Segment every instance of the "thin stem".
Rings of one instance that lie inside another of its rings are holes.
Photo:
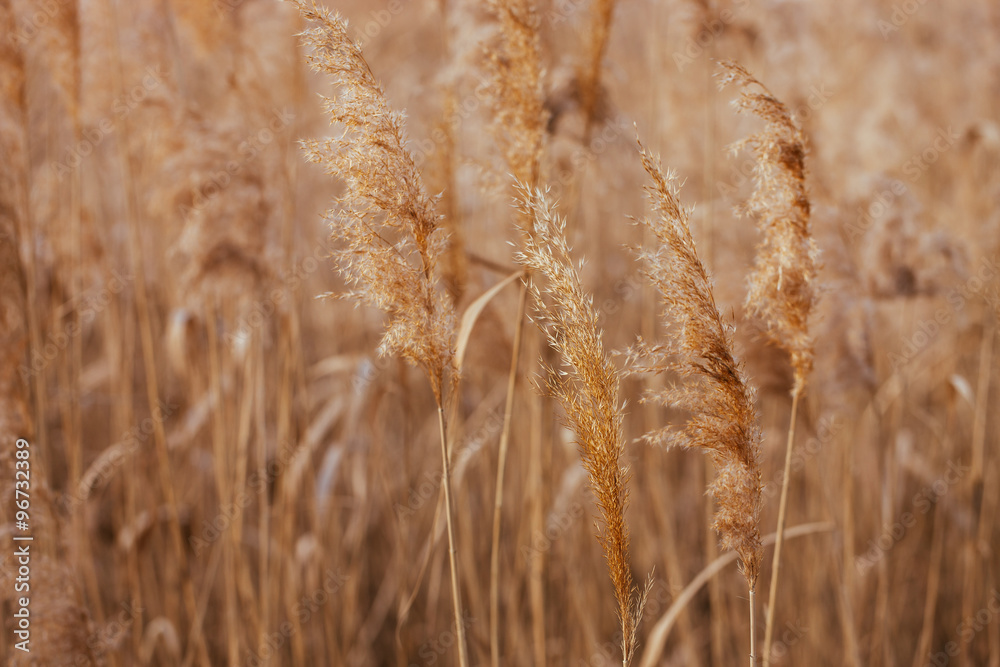
[[[197,612],[197,603],[182,531],[174,480],[163,419],[157,412],[161,404],[156,357],[156,340],[153,333],[152,308],[148,294],[142,252],[138,194],[132,174],[136,173],[134,162],[126,147],[130,145],[131,123],[123,117],[120,132],[123,140],[117,142],[119,164],[122,171],[125,209],[128,221],[128,252],[134,279],[134,297],[145,384],[146,399],[153,418],[153,440],[159,480],[168,514],[167,521],[173,555],[176,579],[168,578],[169,585],[179,581],[181,595],[188,620],[192,622],[186,652],[204,666],[211,664],[203,628],[193,622]],[[114,62],[111,72],[116,90],[124,90],[122,53],[117,10],[111,1],[106,2],[106,12],[112,24],[112,39]]]
[[[756,606],[755,602],[756,594],[755,589],[751,587],[749,590],[750,622],[750,663],[751,667],[755,667],[756,663]],[[767,660],[767,656],[765,653],[765,664]],[[768,649],[765,645],[765,651]]]
[[[445,507],[446,521],[449,544],[449,557],[456,626],[456,633],[460,667],[468,667],[468,661],[457,564],[456,559],[457,550],[455,546],[451,493],[450,474],[450,463],[448,454],[445,419],[443,406],[439,398],[438,405],[438,411],[443,471],[443,484],[445,496]]]
[[[522,281],[517,312],[517,322],[515,330],[505,405],[504,419],[499,448],[493,522],[491,560],[490,604],[491,665],[499,667],[500,644],[499,629],[499,552],[505,471],[509,444],[512,411],[521,345],[527,296],[527,283]]]
[[[797,382],[793,394],[792,407],[786,449],[778,518],[775,546],[772,563],[765,631],[764,650],[764,667],[770,667],[770,649],[773,635],[777,589],[781,555],[784,538],[788,491],[790,483],[790,470],[796,422],[797,408],[801,391]]]
[[[644,652],[639,667],[653,667],[659,663],[672,627],[686,607],[695,597],[701,589],[728,565],[737,560],[738,554],[734,551],[727,551],[704,567],[674,599],[670,606],[648,635]],[[830,522],[820,522],[794,526],[786,531],[786,539],[793,539],[818,533],[832,532],[836,526]],[[762,546],[768,546],[775,541],[776,535],[772,533],[761,540]]]

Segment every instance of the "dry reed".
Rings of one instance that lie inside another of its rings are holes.
[[[541,178],[542,160],[545,148],[548,113],[544,101],[544,71],[541,54],[540,17],[533,0],[489,0],[488,8],[500,27],[493,41],[486,49],[484,67],[488,83],[484,90],[490,111],[490,130],[513,186],[519,181],[535,187]],[[528,298],[526,282],[522,281],[519,295],[504,411],[504,420],[500,437],[494,497],[490,585],[490,631],[491,665],[499,667],[501,652],[500,625],[500,560],[502,512],[519,364],[525,340],[524,331]],[[545,560],[538,558],[532,560],[531,592],[535,661],[544,663],[546,642],[544,592],[541,585]],[[531,415],[533,419],[531,481],[534,490],[530,517],[536,528],[542,525],[542,473],[540,436],[542,425],[540,406],[534,405]],[[537,338],[528,337],[528,350],[535,351],[538,347]],[[518,225],[523,229],[530,227],[523,215]]]
[[[491,129],[507,168],[515,181],[537,186],[540,173],[543,146],[549,114],[545,107],[543,87],[545,74],[540,55],[540,16],[532,0],[490,0],[488,6],[497,18],[500,27],[498,44],[487,51],[485,67],[489,83],[486,89],[492,113]]]
[[[586,44],[586,56],[576,76],[579,82],[580,100],[584,118],[584,129],[581,143],[585,146],[589,146],[592,129],[603,114],[601,106],[606,94],[602,85],[601,78],[603,63],[611,30],[612,20],[617,0],[595,0],[592,5],[589,21]]]
[[[435,396],[442,405],[453,382],[454,305],[440,286],[439,260],[447,244],[433,200],[428,196],[413,159],[404,146],[404,116],[392,110],[357,44],[350,39],[345,20],[323,8],[293,0],[315,27],[303,33],[303,43],[313,50],[305,57],[313,70],[329,74],[339,88],[338,98],[325,98],[324,106],[333,123],[344,128],[340,137],[302,142],[308,159],[344,181],[346,192],[335,202],[340,208],[326,214],[333,240],[339,244],[333,254],[338,268],[352,290],[340,296],[386,311],[389,320],[378,351],[384,355],[399,355],[423,369],[431,381]]]
[[[325,98],[324,107],[334,123],[344,128],[341,137],[303,142],[307,158],[345,182],[346,191],[336,202],[340,208],[327,214],[334,241],[339,245],[333,252],[337,267],[352,290],[341,296],[385,311],[389,319],[378,351],[383,355],[399,355],[422,369],[430,381],[438,412],[453,600],[459,661],[463,667],[468,663],[454,530],[446,420],[458,379],[455,363],[455,314],[453,302],[441,285],[440,261],[447,243],[432,199],[428,196],[411,154],[405,148],[403,115],[391,109],[358,44],[349,37],[346,20],[324,8],[293,0],[313,27],[303,32],[303,43],[311,49],[306,59],[314,70],[330,75],[339,89],[337,98]]]
[[[29,356],[31,311],[27,290],[32,284],[21,255],[21,239],[33,233],[29,220],[28,170],[31,142],[27,132],[25,54],[8,35],[14,35],[14,15],[8,2],[0,2],[0,30],[6,37],[0,41],[0,152],[4,157],[0,167],[0,387],[0,491],[5,499],[0,514],[0,532],[9,540],[14,534],[32,541],[8,542],[18,547],[0,557],[0,603],[6,608],[7,664],[15,666],[41,664],[60,666],[98,664],[87,636],[92,626],[89,609],[79,604],[79,578],[74,568],[69,567],[48,479],[45,458],[29,410],[31,375],[26,373]],[[15,609],[19,617],[26,613],[19,625],[14,622]],[[63,29],[67,27],[61,20],[55,28]],[[28,527],[20,527],[22,514]],[[15,525],[13,509],[19,510]],[[52,57],[66,57],[60,51]]]
[[[543,136],[537,181],[560,195],[572,245],[590,260],[584,273],[609,350],[635,338],[659,342],[656,296],[618,247],[653,235],[612,221],[640,210],[644,172],[610,116],[633,119],[702,195],[690,224],[722,313],[743,300],[761,210],[736,221],[728,208],[754,193],[754,148],[725,164],[714,158],[718,141],[743,138],[771,121],[715,112],[740,92],[716,93],[715,57],[740,58],[781,98],[805,139],[810,228],[823,252],[821,315],[808,322],[816,357],[799,405],[780,573],[774,568],[772,667],[940,663],[954,641],[964,664],[1000,665],[996,618],[968,640],[965,620],[997,602],[998,482],[996,314],[982,300],[996,291],[1000,131],[995,120],[999,22],[993,0],[924,4],[897,27],[885,7],[855,0],[800,3],[631,3],[510,1],[513,8],[536,5],[531,23],[503,22],[485,3],[316,0],[352,19],[349,30],[396,108],[406,107],[406,131],[429,198],[453,242],[436,267],[455,304],[468,303],[457,340],[463,378],[448,416],[463,609],[470,663],[516,665],[613,664],[619,658],[618,627],[582,491],[587,477],[568,431],[553,424],[555,400],[526,389],[541,347],[553,366],[558,359],[532,325],[516,341],[513,265],[504,242],[521,238],[491,185],[508,189],[507,143],[529,181],[537,138]],[[305,67],[295,35],[305,23],[291,3],[229,0],[136,0],[127,3],[0,0],[0,497],[0,535],[10,536],[13,526],[11,445],[19,434],[32,445],[32,655],[38,664],[457,665],[437,421],[423,371],[369,351],[386,332],[380,311],[312,296],[345,289],[325,259],[329,235],[318,215],[344,186],[304,160],[290,140],[330,134],[316,95],[331,84]],[[650,592],[639,637],[645,664],[736,664],[746,656],[746,601],[735,567],[720,568],[702,455],[629,445],[630,562],[665,572]],[[794,368],[778,345],[765,349],[744,330],[768,330],[766,313],[737,308],[747,365],[760,391],[768,451],[780,455]],[[502,111],[535,126],[512,131],[493,122],[484,50],[529,104],[509,95]],[[653,406],[624,415],[625,438],[657,427],[680,413]],[[764,206],[801,219],[794,185],[777,172],[767,177],[786,193]],[[17,570],[9,549],[0,567],[0,606],[8,613]],[[590,141],[584,143],[586,72],[599,63]],[[942,497],[932,492],[948,459],[971,469]],[[837,527],[794,540],[796,521],[835,516]],[[888,549],[885,527],[910,511],[915,522]],[[621,382],[621,401],[633,405],[652,378]],[[782,467],[774,456],[763,495],[777,501]],[[495,485],[499,431],[509,445],[504,483]],[[516,63],[503,32],[508,27],[528,45]],[[499,578],[487,601],[487,558],[497,561]],[[14,664],[20,651],[0,643],[0,664]],[[502,530],[490,545],[490,513],[502,517]],[[293,123],[275,130],[274,112]],[[507,356],[522,346],[520,368]],[[484,185],[481,166],[497,167]]]
[[[640,146],[642,163],[653,183],[646,188],[656,217],[643,219],[658,245],[639,249],[645,275],[661,294],[665,304],[664,319],[673,329],[664,344],[653,344],[640,340],[629,352],[634,372],[674,372],[691,383],[649,393],[645,399],[693,413],[682,430],[670,425],[645,435],[643,439],[654,446],[679,446],[702,449],[711,455],[718,474],[708,489],[717,502],[714,524],[724,549],[734,549],[739,555],[739,565],[750,590],[751,660],[755,657],[754,600],[762,553],[759,525],[762,505],[760,462],[761,433],[757,421],[754,390],[749,384],[741,364],[733,357],[733,327],[723,322],[714,299],[711,281],[699,257],[689,227],[690,212],[680,204],[674,175],[663,173],[657,160]]]
[[[748,312],[764,320],[769,338],[789,354],[794,372],[791,415],[787,440],[775,547],[772,562],[764,645],[764,666],[770,665],[776,604],[798,404],[813,364],[813,342],[809,332],[809,319],[817,300],[816,280],[818,251],[810,230],[810,204],[805,185],[805,144],[803,136],[788,108],[742,66],[732,62],[723,62],[721,86],[735,83],[743,89],[735,105],[738,113],[750,112],[767,122],[765,129],[735,144],[733,151],[748,148],[755,156],[754,174],[756,190],[741,209],[756,219],[763,238],[758,247],[745,304]]]
[[[629,470],[621,461],[625,453],[623,426],[624,406],[619,399],[621,375],[605,352],[592,296],[585,292],[565,236],[565,220],[560,218],[544,193],[522,186],[521,211],[533,221],[524,249],[516,253],[516,259],[533,274],[545,277],[544,289],[534,278],[529,287],[536,307],[537,319],[550,344],[559,354],[568,371],[548,369],[545,389],[562,403],[566,421],[576,435],[583,465],[587,472],[602,517],[597,536],[603,550],[614,589],[621,624],[623,665],[629,665],[636,649],[638,626],[652,579],[641,592],[633,583],[629,555],[629,533],[625,518],[628,501]]]
[[[734,83],[743,89],[735,105],[738,112],[754,114],[766,122],[765,129],[733,144],[734,153],[746,148],[755,155],[754,176],[756,187],[753,196],[739,209],[756,220],[763,238],[758,246],[753,269],[748,278],[749,288],[745,304],[749,313],[762,319],[769,337],[790,355],[795,379],[794,392],[799,393],[804,388],[813,363],[813,341],[809,332],[809,320],[817,301],[818,250],[810,230],[811,207],[805,183],[805,140],[789,109],[741,65],[727,61],[722,64],[720,86]]]
[[[5,156],[0,171],[0,341],[3,351],[0,360],[0,435],[3,443],[4,472],[13,471],[13,444],[17,438],[28,437],[29,417],[27,388],[18,370],[27,354],[29,334],[28,327],[27,278],[19,250],[21,234],[28,227],[25,219],[26,191],[23,176],[27,162],[27,138],[24,125],[24,72],[21,54],[5,39],[0,45],[0,151]],[[4,31],[13,30],[13,16],[8,15],[9,3],[3,2],[0,20]],[[14,477],[10,474],[4,477],[4,482]],[[7,461],[8,450],[12,453]]]

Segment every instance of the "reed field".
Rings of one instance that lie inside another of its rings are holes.
[[[994,0],[370,0],[0,0],[0,661],[6,665],[139,667],[722,666],[1000,667],[1000,349],[1000,5]]]

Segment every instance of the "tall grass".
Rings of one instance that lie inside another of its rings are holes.
[[[630,566],[629,533],[625,517],[628,501],[629,471],[621,462],[625,452],[622,406],[619,398],[620,374],[604,349],[592,297],[584,291],[566,240],[565,220],[559,218],[542,192],[522,184],[520,207],[533,223],[524,249],[515,256],[524,266],[545,280],[545,287],[533,280],[530,289],[538,314],[537,321],[567,370],[551,368],[547,370],[546,391],[557,398],[577,439],[583,465],[589,476],[591,488],[601,513],[597,537],[602,547],[614,590],[621,627],[621,650],[623,667],[629,666],[636,649],[638,628],[652,580],[641,590],[634,585]]]
[[[719,533],[723,547],[737,551],[741,571],[748,585],[750,612],[750,657],[752,666],[756,660],[756,588],[762,556],[759,526],[762,507],[760,448],[761,436],[755,404],[755,390],[750,386],[741,363],[734,358],[732,326],[724,323],[715,302],[711,281],[699,257],[689,226],[690,212],[680,205],[675,177],[663,174],[657,158],[642,150],[641,161],[652,182],[647,190],[656,217],[643,220],[657,244],[640,250],[644,273],[664,299],[666,319],[672,328],[664,345],[640,340],[631,351],[636,372],[673,373],[697,382],[652,393],[647,400],[693,413],[683,430],[670,424],[644,436],[646,442],[655,446],[680,446],[703,449],[712,456],[717,476],[708,489],[717,502],[713,527]]]
[[[346,21],[327,10],[298,2],[304,17],[316,26],[304,34],[304,43],[313,50],[308,57],[312,69],[334,76],[340,96],[324,101],[333,123],[343,126],[341,139],[305,141],[307,158],[346,182],[346,191],[327,218],[337,245],[334,256],[348,285],[354,289],[344,295],[385,312],[389,321],[378,352],[383,355],[397,354],[425,371],[437,406],[442,462],[442,475],[458,656],[461,667],[468,667],[463,607],[456,552],[447,421],[458,380],[455,358],[455,311],[451,301],[441,285],[440,264],[445,242],[433,201],[428,196],[412,157],[406,150],[402,115],[389,110],[385,95],[357,45],[348,37]]]
[[[268,0],[0,3],[0,534],[12,543],[18,438],[31,443],[31,654],[13,647],[19,566],[11,549],[0,549],[1,663],[61,665],[599,665],[730,665],[754,656],[772,665],[998,664],[998,447],[995,415],[1000,153],[995,76],[1000,19],[991,1],[921,5],[903,16],[891,2],[432,2],[272,2]],[[720,60],[726,67],[740,114],[728,113],[712,79]],[[636,156],[632,125],[649,148]]]
[[[749,313],[763,320],[770,339],[789,354],[793,371],[792,402],[778,513],[777,536],[772,563],[764,645],[764,666],[769,665],[786,516],[798,405],[813,366],[813,341],[809,334],[809,320],[817,301],[816,275],[818,250],[812,237],[809,224],[811,208],[805,185],[805,148],[803,135],[786,106],[744,68],[736,63],[723,62],[721,85],[736,82],[743,90],[736,104],[738,112],[751,112],[767,122],[766,129],[736,144],[734,150],[747,146],[754,154],[756,161],[754,171],[756,191],[743,207],[746,212],[757,219],[763,238],[757,249],[745,304]]]

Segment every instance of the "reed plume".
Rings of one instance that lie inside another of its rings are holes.
[[[810,230],[810,204],[805,183],[805,148],[803,135],[786,106],[772,95],[768,89],[738,63],[722,62],[720,86],[735,83],[743,88],[735,104],[737,111],[752,113],[767,122],[764,129],[732,145],[733,152],[748,148],[755,157],[754,173],[756,188],[752,196],[739,210],[755,218],[763,238],[757,248],[753,269],[748,278],[749,288],[745,303],[747,310],[765,323],[768,336],[790,355],[795,378],[794,392],[801,392],[813,365],[813,340],[809,334],[808,321],[817,301],[816,283],[818,251]]]
[[[509,172],[517,182],[527,183],[532,187],[537,187],[549,112],[545,107],[543,84],[545,74],[540,55],[539,15],[534,3],[529,0],[490,0],[488,4],[500,24],[499,42],[487,52],[486,71],[490,83],[486,90],[489,97],[492,115],[491,128]]]
[[[306,58],[313,70],[330,74],[338,89],[337,98],[324,98],[324,106],[333,123],[343,127],[340,137],[302,142],[308,159],[344,181],[346,192],[335,201],[339,208],[326,214],[337,248],[333,253],[338,269],[352,289],[342,296],[382,310],[389,318],[378,351],[383,355],[399,355],[421,368],[429,378],[438,409],[452,588],[459,662],[464,667],[468,664],[454,534],[446,419],[457,384],[455,357],[455,308],[441,282],[440,261],[446,249],[446,238],[433,199],[428,196],[412,155],[404,148],[404,115],[391,109],[358,44],[349,37],[346,20],[324,8],[298,0],[292,0],[313,27],[302,33],[304,45],[311,49]]]
[[[747,311],[763,320],[769,338],[789,354],[794,373],[791,415],[786,447],[776,540],[773,558],[765,629],[764,666],[770,665],[770,649],[773,633],[778,577],[783,543],[791,462],[798,403],[813,364],[813,341],[809,333],[808,322],[817,300],[816,280],[818,251],[810,230],[810,205],[805,184],[805,148],[803,135],[786,106],[744,68],[735,62],[723,62],[721,86],[735,83],[743,89],[735,104],[738,113],[750,112],[767,122],[764,129],[735,144],[733,151],[748,148],[755,156],[755,192],[740,210],[755,218],[763,239],[758,245],[745,304]]]
[[[603,94],[601,79],[602,65],[610,34],[612,21],[616,0],[594,0],[590,15],[585,58],[577,74],[579,84],[581,105],[584,115],[584,128],[582,145],[589,146],[592,129],[599,119]]]
[[[640,339],[629,353],[634,372],[673,372],[694,382],[649,393],[644,399],[688,411],[693,415],[681,430],[670,424],[643,436],[652,445],[700,448],[711,454],[718,475],[708,489],[717,502],[714,524],[724,549],[734,549],[739,556],[739,565],[750,590],[751,626],[751,658],[755,655],[754,600],[762,553],[759,525],[762,504],[760,462],[761,432],[757,422],[754,391],[747,380],[742,364],[733,357],[733,326],[723,322],[714,299],[711,281],[699,257],[688,225],[691,212],[680,204],[674,175],[663,173],[658,160],[640,147],[642,164],[653,181],[647,190],[656,217],[641,220],[657,240],[656,248],[642,247],[638,252],[646,276],[663,297],[665,323],[673,326],[673,337],[662,344],[650,344]]]
[[[390,108],[381,87],[364,58],[359,46],[348,36],[346,20],[324,8],[294,0],[305,18],[317,25],[303,33],[303,44],[312,49],[305,58],[313,70],[331,75],[339,90],[336,98],[324,98],[324,108],[343,131],[339,137],[303,141],[306,158],[344,181],[346,192],[334,202],[339,208],[326,214],[337,248],[333,253],[338,269],[352,290],[341,296],[378,308],[388,315],[387,327],[379,348],[380,355],[399,355],[423,369],[430,378],[436,399],[441,400],[453,376],[454,305],[440,286],[439,261],[447,243],[432,198],[427,195],[420,174],[410,153],[404,147],[404,115]]]
[[[621,461],[625,448],[623,429],[623,405],[619,398],[621,374],[605,352],[592,297],[584,291],[578,271],[572,262],[565,234],[565,220],[558,216],[544,194],[521,185],[521,212],[534,223],[524,247],[515,257],[533,275],[544,276],[546,284],[544,290],[535,279],[528,285],[536,307],[537,321],[551,345],[559,354],[568,371],[548,369],[545,389],[563,405],[567,423],[577,436],[583,465],[587,472],[601,515],[597,538],[603,550],[614,589],[621,624],[623,665],[629,664],[635,652],[638,627],[649,586],[641,591],[634,585],[629,563],[629,534],[625,519],[628,497],[629,470]]]
[[[495,41],[487,50],[484,67],[488,83],[485,90],[491,114],[490,128],[512,184],[525,183],[529,187],[536,187],[540,179],[549,113],[545,106],[543,83],[545,74],[541,59],[540,18],[534,0],[489,0],[487,5],[500,27]],[[499,667],[501,650],[500,627],[500,559],[502,510],[506,472],[521,349],[526,345],[533,351],[540,342],[537,338],[524,339],[525,313],[528,300],[527,283],[522,281],[519,296],[498,458],[493,514],[490,587],[490,628],[491,666]],[[545,613],[543,579],[544,559],[534,559],[532,563],[531,594],[535,663],[544,663],[546,659]],[[542,489],[541,446],[533,446],[531,452],[529,488]],[[536,530],[542,528],[542,498],[535,492],[530,519]],[[541,409],[532,412],[533,434],[541,433]],[[530,218],[523,213],[518,225],[524,231],[531,227]]]

